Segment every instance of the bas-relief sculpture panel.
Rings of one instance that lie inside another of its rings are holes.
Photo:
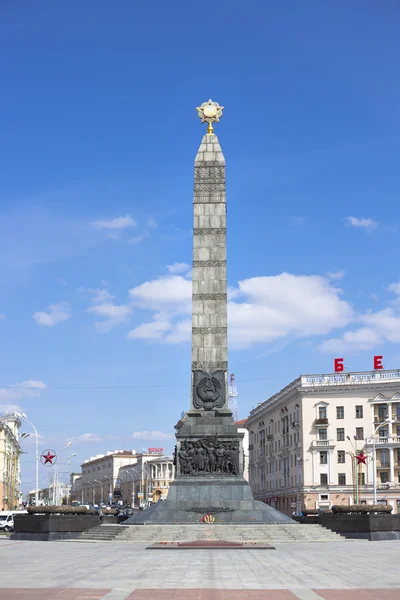
[[[216,475],[229,476],[240,476],[240,443],[236,440],[230,440],[218,441],[217,436],[208,436],[195,440],[189,438],[180,441],[180,446],[177,451],[177,461],[179,465],[180,476]]]

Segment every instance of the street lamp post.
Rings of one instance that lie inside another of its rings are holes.
[[[31,421],[30,421],[25,413],[19,413],[15,412],[14,414],[19,418],[23,418],[33,429],[35,434],[35,450],[36,454],[35,463],[35,506],[38,506],[39,498],[39,482],[38,484],[39,476],[39,464],[38,441],[38,433],[36,428]]]
[[[113,478],[109,477],[111,476],[105,476],[104,474],[103,479],[108,479],[110,482],[110,487],[108,495],[108,499],[111,507],[112,494],[112,490]],[[103,489],[103,497],[104,495],[104,487]]]
[[[377,431],[383,426],[383,425],[394,422],[388,417],[382,423],[378,424],[374,431],[373,436],[373,495],[374,501],[373,499],[375,506],[377,503],[377,496],[376,473],[376,455],[375,436]]]
[[[132,490],[131,503],[131,507],[134,508],[134,500],[135,496],[134,487],[135,475],[132,473],[128,470],[128,469],[123,472],[132,477]],[[136,469],[135,472],[137,473]]]

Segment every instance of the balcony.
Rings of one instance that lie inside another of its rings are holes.
[[[389,436],[385,437],[376,437],[375,440],[375,446],[378,448],[383,446],[398,445],[400,444],[400,437],[398,436]],[[373,438],[369,438],[366,445],[368,446],[372,446],[373,444]]]
[[[386,415],[375,415],[374,418],[374,424],[384,423],[385,421],[388,417],[387,413]]]
[[[314,421],[315,426],[322,426],[324,427],[328,425],[329,423],[327,418],[319,418]]]
[[[315,448],[321,449],[320,448],[334,447],[335,446],[335,442],[332,440],[313,440],[312,442],[312,446],[313,450]]]

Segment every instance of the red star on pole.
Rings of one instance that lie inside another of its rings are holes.
[[[366,464],[367,455],[364,454],[363,451],[360,451],[360,454],[355,457],[357,459],[357,463],[358,465],[362,464]]]
[[[45,465],[48,463],[53,464],[53,462],[52,462],[55,457],[55,454],[51,454],[50,450],[49,452],[48,450],[47,454],[43,454],[42,456],[45,460],[43,464]]]

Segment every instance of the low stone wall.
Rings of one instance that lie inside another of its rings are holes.
[[[320,525],[350,538],[368,539],[372,541],[377,540],[383,540],[400,539],[400,515],[380,514],[358,514],[354,513],[346,514],[322,514],[319,521]]]
[[[98,515],[76,514],[77,515],[43,514],[25,514],[14,516],[14,530],[10,539],[27,540],[48,541],[52,540],[74,538],[78,537],[81,532],[100,526],[101,522]]]

